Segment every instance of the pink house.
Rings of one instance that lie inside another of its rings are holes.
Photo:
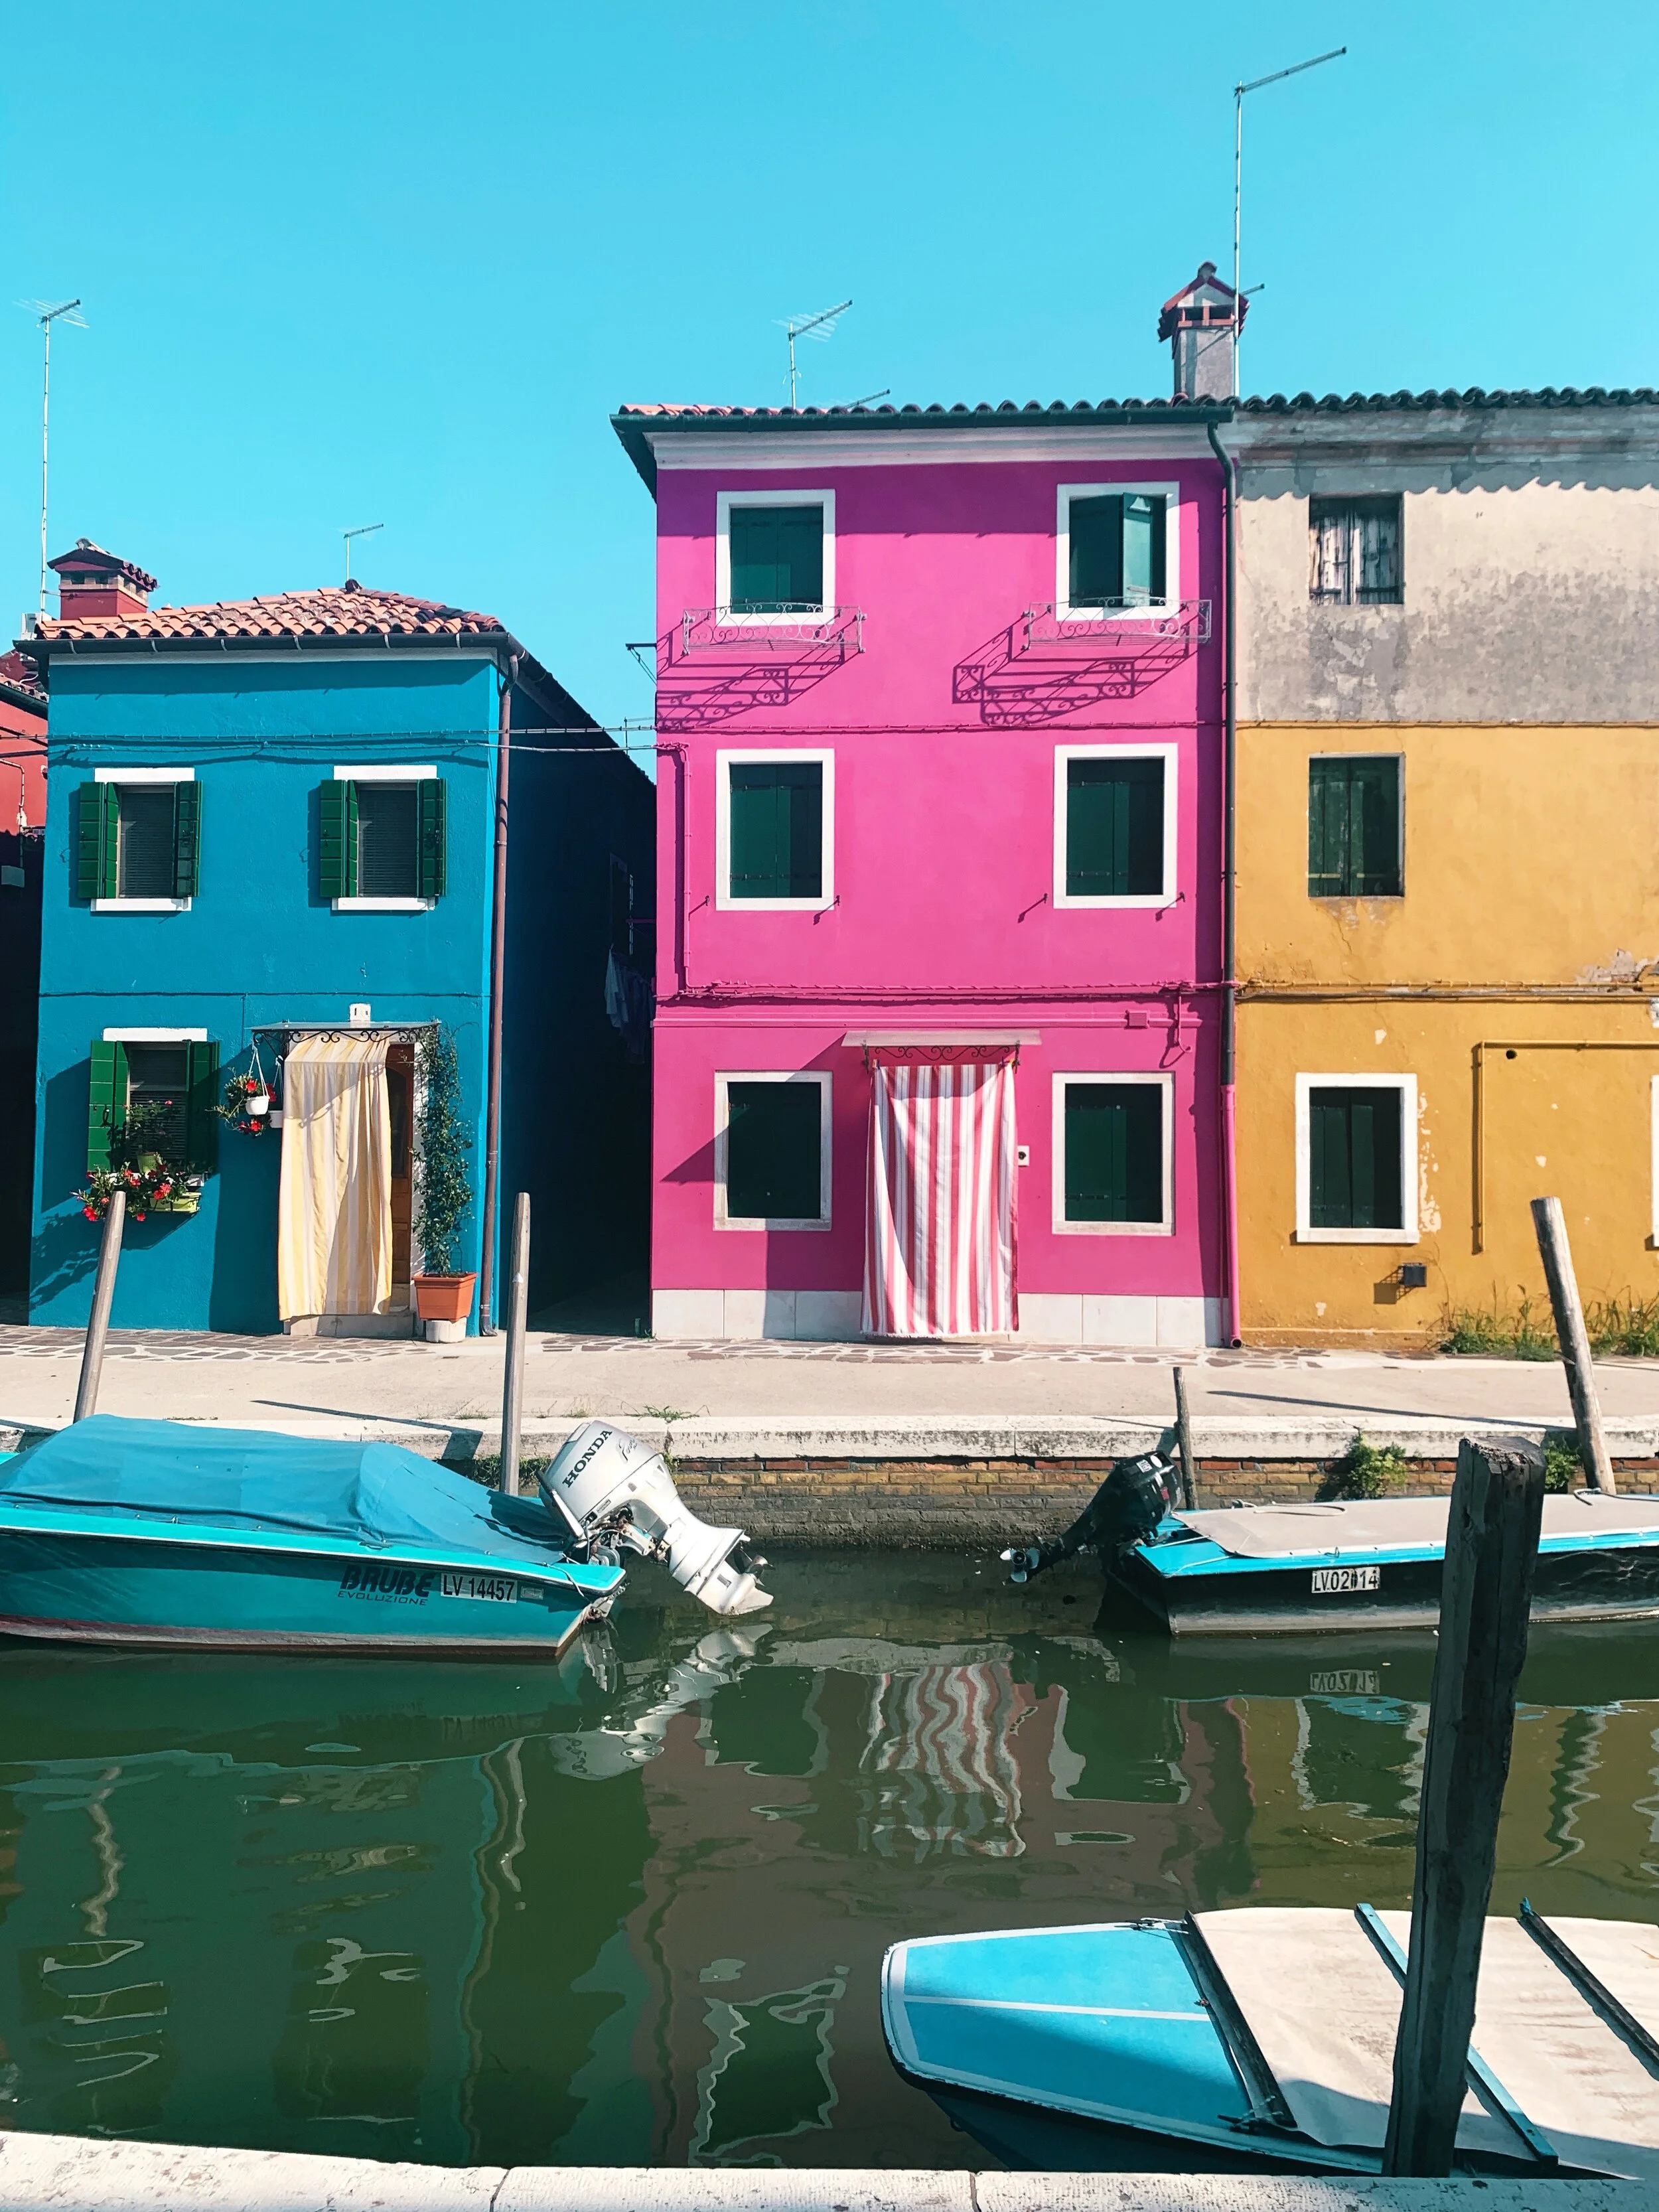
[[[994,1335],[1076,1344],[1197,1345],[1225,1334],[1221,1077],[1224,481],[1210,435],[1225,400],[1157,402],[787,410],[671,405],[624,407],[613,423],[658,505],[659,965],[655,1059],[653,1330],[661,1338]],[[1164,312],[1179,377],[1194,325],[1224,321],[1208,270]]]

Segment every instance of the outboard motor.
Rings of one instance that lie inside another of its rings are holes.
[[[750,1552],[743,1531],[711,1528],[690,1513],[678,1498],[665,1459],[630,1434],[595,1420],[576,1429],[551,1465],[537,1475],[544,1499],[580,1557],[615,1560],[623,1550],[660,1559],[681,1586],[722,1616],[747,1614],[770,1605],[772,1596],[757,1588],[753,1576],[767,1562]]]
[[[1085,1548],[1093,1548],[1109,1559],[1119,1557],[1151,1535],[1178,1499],[1178,1484],[1175,1463],[1157,1451],[1116,1462],[1084,1510],[1061,1535],[1042,1545],[1004,1550],[1000,1557],[1012,1566],[1011,1580],[1018,1584]]]

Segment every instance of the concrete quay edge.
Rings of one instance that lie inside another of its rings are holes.
[[[678,1461],[696,1465],[738,1462],[1100,1461],[1135,1455],[1172,1439],[1173,1427],[1152,1419],[1117,1415],[1057,1419],[927,1416],[814,1419],[740,1418],[620,1420],[616,1424]],[[1348,1449],[1358,1431],[1377,1446],[1398,1444],[1410,1460],[1455,1461],[1462,1437],[1561,1433],[1561,1425],[1534,1419],[1498,1421],[1420,1416],[1371,1418],[1347,1413],[1254,1418],[1194,1416],[1195,1456],[1201,1462],[1296,1462],[1335,1459]],[[407,1421],[387,1416],[294,1416],[280,1421],[234,1420],[190,1425],[261,1430],[306,1437],[393,1443],[430,1457],[456,1462],[499,1451],[499,1422]],[[1604,1418],[1604,1428],[1614,1462],[1659,1459],[1659,1415]],[[521,1444],[526,1457],[551,1457],[586,1416],[527,1419]],[[0,1449],[15,1449],[43,1430],[0,1423]]]
[[[86,2139],[0,2131],[0,2212],[1645,2212],[1652,2192],[1637,2181],[1401,2180],[1165,2174],[1015,2173],[914,2169],[807,2169],[494,2166],[450,2168],[297,2154]]]

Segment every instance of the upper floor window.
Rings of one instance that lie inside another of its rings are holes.
[[[1175,576],[1176,547],[1168,522],[1178,493],[1171,485],[1072,486],[1059,488],[1057,611],[1062,620],[1111,616],[1164,607],[1178,597]]]
[[[1397,604],[1403,600],[1401,498],[1397,494],[1358,497],[1316,497],[1310,499],[1310,599],[1334,604]]]
[[[95,769],[95,782],[80,788],[76,803],[76,890],[96,910],[167,912],[185,909],[196,894],[198,875],[200,803],[193,768]]]
[[[826,614],[834,605],[834,493],[828,491],[794,491],[781,493],[722,492],[717,495],[715,595],[721,619],[784,622]]]
[[[445,893],[447,880],[447,787],[433,766],[375,765],[337,767],[331,780],[320,787],[320,891],[338,910],[415,911],[426,909]]]
[[[1159,906],[1175,898],[1176,757],[1173,746],[1062,746],[1056,749],[1054,898],[1056,906]]]
[[[1308,891],[1310,897],[1398,897],[1403,894],[1402,758],[1399,756],[1316,756],[1310,760]]]
[[[724,751],[717,757],[717,905],[767,908],[823,908],[832,904],[833,755],[828,751]]]

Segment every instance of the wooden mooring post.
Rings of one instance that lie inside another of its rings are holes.
[[[523,1378],[527,1311],[531,1211],[529,1194],[520,1191],[514,1200],[506,1321],[501,1427],[498,1486],[509,1496],[517,1495],[522,1430]]]
[[[1393,2092],[1382,2170],[1385,2177],[1448,2177],[1464,2096],[1485,1918],[1490,1899],[1498,1820],[1511,1752],[1516,1683],[1524,1657],[1543,1498],[1543,1455],[1525,1438],[1478,1443],[1465,1438],[1451,1497],[1418,1833],[1411,1942],[1395,2057]]]
[[[1174,1372],[1178,1446],[1182,1466],[1182,1505],[1188,1510],[1195,1509],[1197,1471],[1194,1456],[1191,1429],[1186,1391],[1184,1370],[1177,1365]]]
[[[1580,1459],[1590,1485],[1611,1495],[1617,1487],[1602,1426],[1590,1351],[1562,1206],[1558,1197],[1536,1197],[1530,1205],[1570,1394]]]
[[[95,1412],[125,1223],[125,1192],[118,1188],[112,1194],[104,1218],[94,1286],[72,1421],[78,1422]]]

